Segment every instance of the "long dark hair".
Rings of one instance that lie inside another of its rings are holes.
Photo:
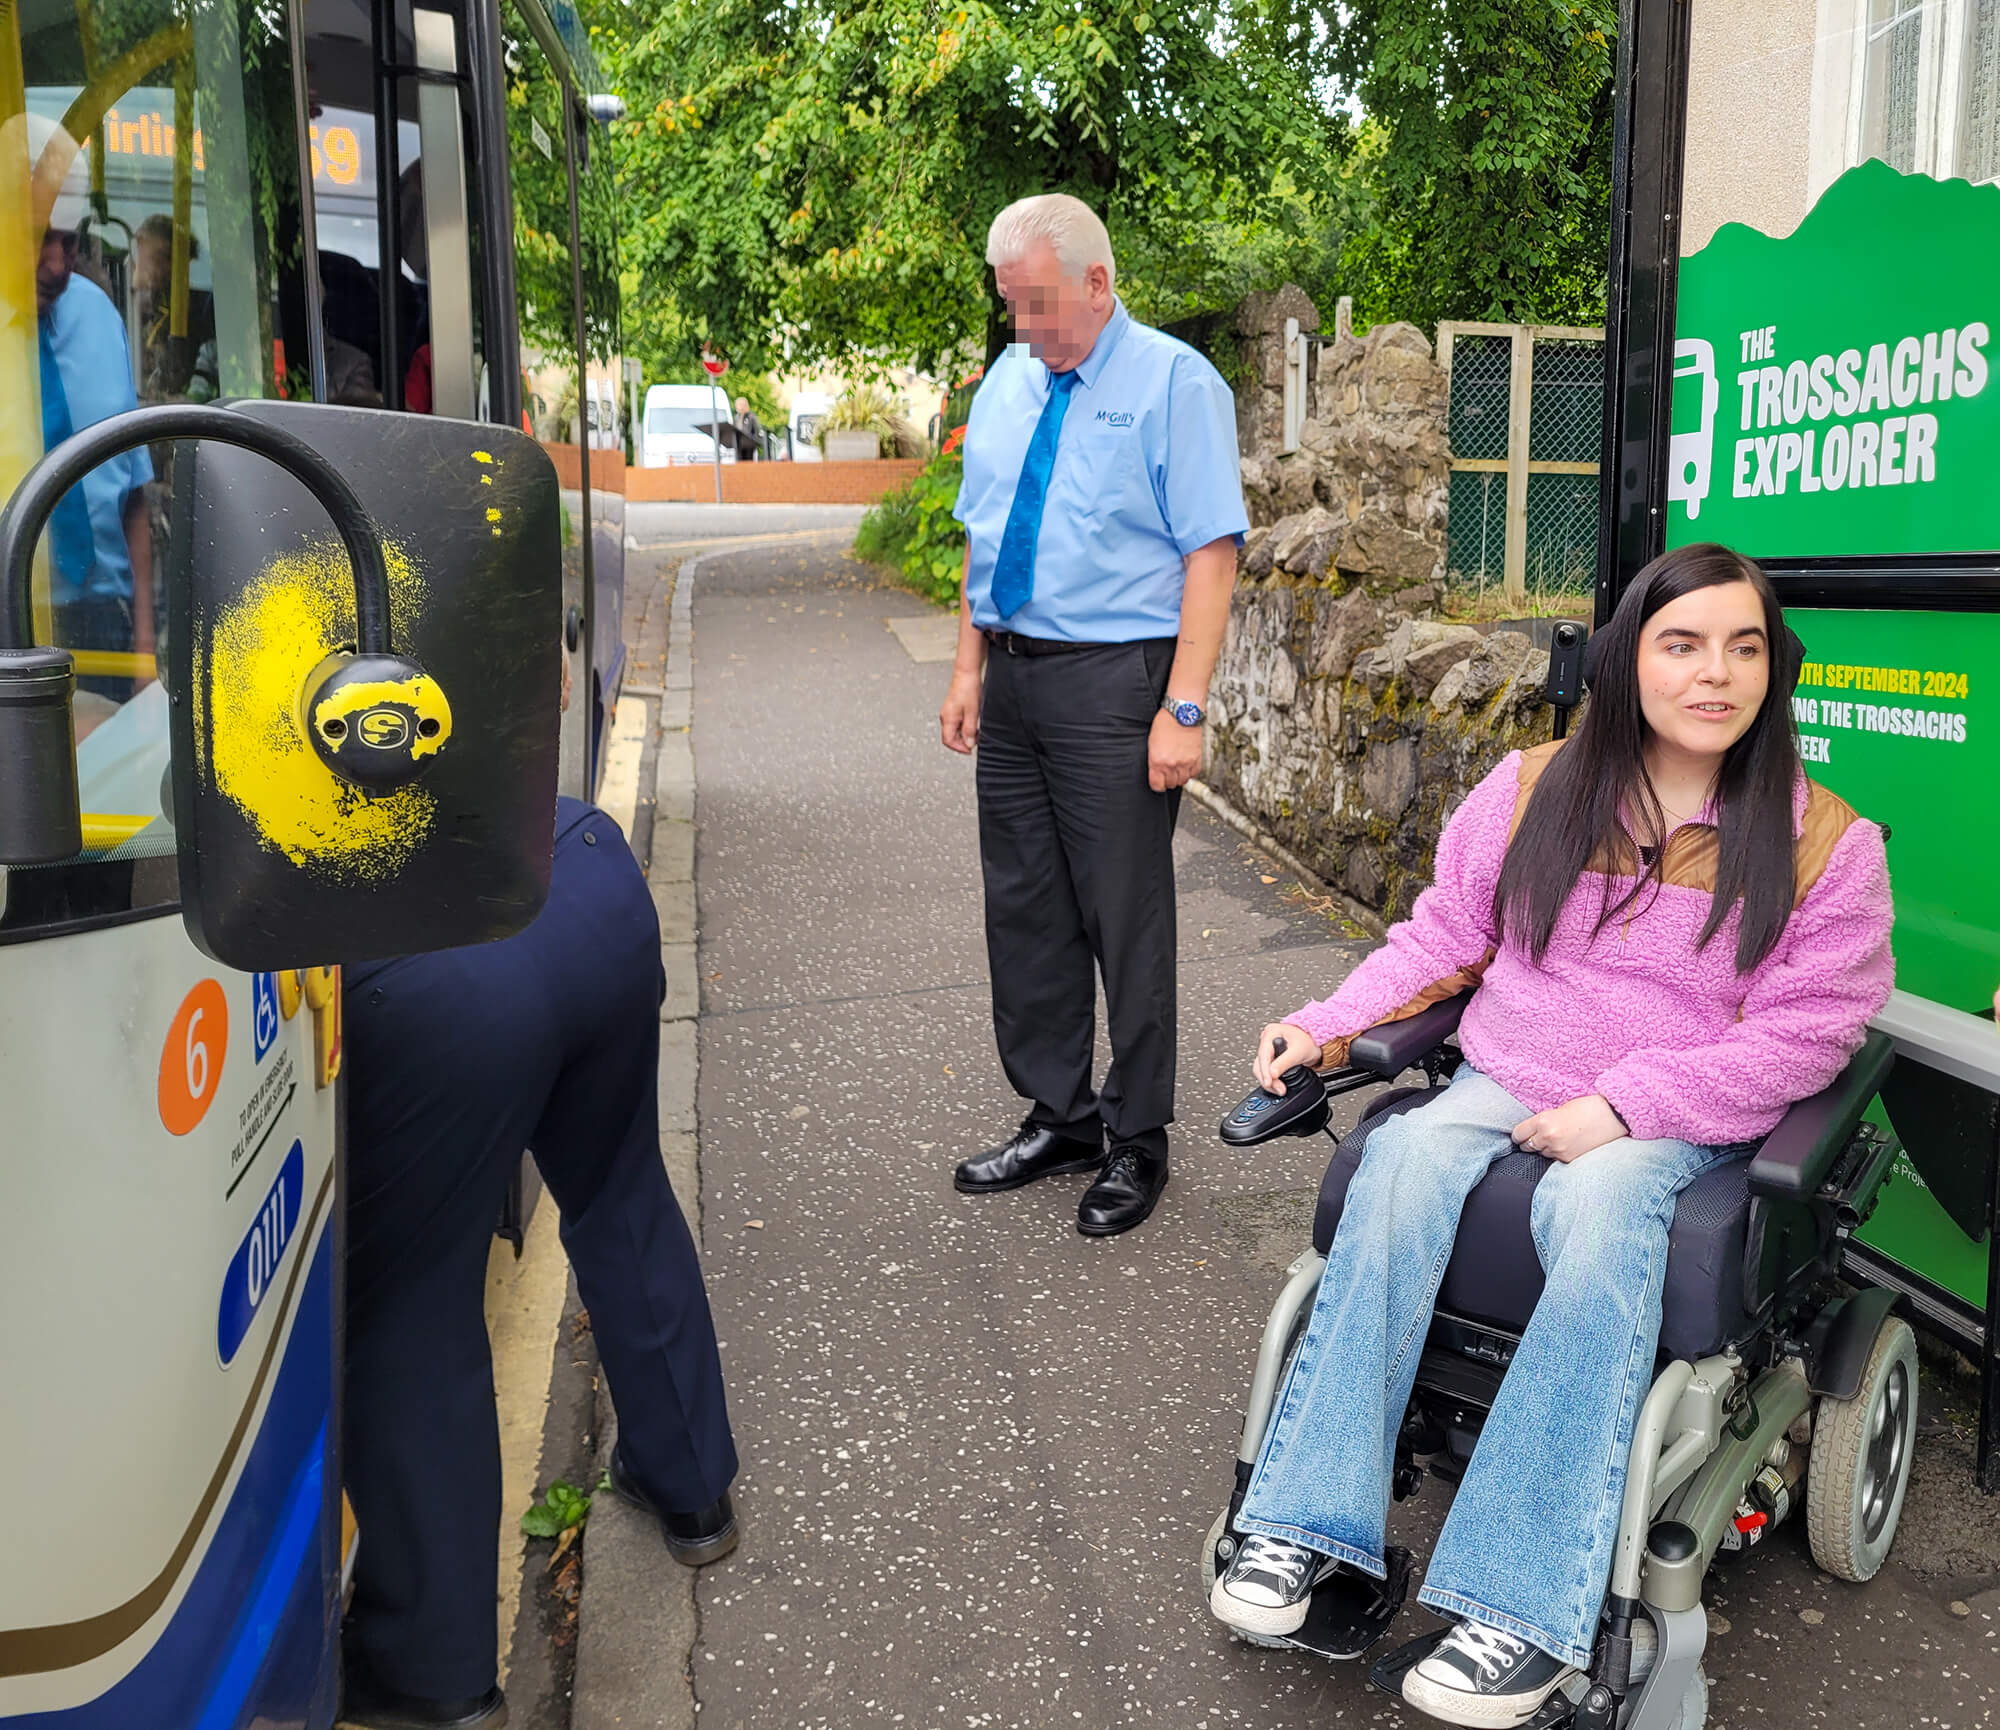
[[[1723,757],[1714,792],[1719,811],[1719,854],[1712,905],[1697,946],[1705,946],[1740,901],[1743,911],[1735,950],[1738,973],[1748,973],[1769,954],[1781,937],[1794,900],[1793,798],[1800,765],[1789,698],[1799,674],[1799,652],[1769,581],[1756,563],[1717,543],[1680,547],[1651,562],[1633,581],[1592,646],[1591,700],[1575,738],[1551,760],[1535,788],[1495,885],[1495,927],[1522,935],[1535,961],[1544,960],[1562,909],[1592,861],[1639,861],[1639,842],[1653,846],[1628,891],[1614,902],[1608,872],[1598,931],[1662,880],[1666,819],[1644,768],[1649,729],[1643,716],[1637,662],[1643,627],[1660,609],[1699,589],[1736,582],[1750,582],[1762,601],[1770,666],[1769,690],[1752,724]]]

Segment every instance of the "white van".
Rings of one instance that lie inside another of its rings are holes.
[[[789,425],[791,437],[791,453],[794,460],[809,462],[821,461],[823,454],[815,441],[820,423],[833,404],[831,396],[818,392],[801,392],[794,397],[789,410]]]
[[[700,385],[654,385],[646,393],[640,456],[641,467],[664,467],[691,464],[712,464],[715,459],[714,439],[696,428],[713,425],[718,412],[725,423],[732,418],[731,402],[724,389]],[[736,461],[735,448],[725,443],[720,459],[726,464]]]

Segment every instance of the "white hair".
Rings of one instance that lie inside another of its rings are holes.
[[[1065,274],[1079,279],[1092,265],[1102,265],[1114,287],[1116,271],[1109,234],[1102,220],[1086,203],[1070,195],[1057,193],[1025,197],[1004,208],[995,218],[989,231],[985,260],[995,268],[1019,261],[1037,241],[1051,245]]]

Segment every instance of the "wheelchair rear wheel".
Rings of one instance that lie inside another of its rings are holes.
[[[1911,1469],[1917,1412],[1918,1374],[1914,1335],[1906,1323],[1892,1316],[1881,1323],[1855,1395],[1850,1401],[1823,1397],[1818,1403],[1810,1454],[1807,1503],[1809,1545],[1816,1564],[1839,1579],[1858,1583],[1872,1578],[1885,1560],[1894,1538]]]

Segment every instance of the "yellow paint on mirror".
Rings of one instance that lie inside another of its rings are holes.
[[[354,641],[353,577],[345,550],[331,539],[274,561],[261,578],[216,618],[196,647],[198,685],[209,689],[209,702],[196,708],[199,767],[242,812],[265,844],[301,865],[341,877],[380,880],[394,876],[425,841],[435,820],[436,801],[419,785],[372,797],[336,777],[310,747],[299,705],[309,677],[326,658]],[[422,605],[422,582],[406,553],[387,545],[392,620],[399,635]],[[432,749],[449,733],[449,710],[438,691],[434,713],[445,723]]]

